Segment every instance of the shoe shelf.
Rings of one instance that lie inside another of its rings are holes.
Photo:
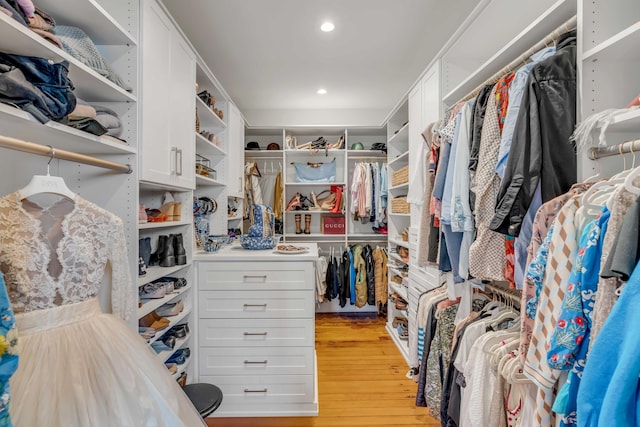
[[[208,106],[195,94],[196,100],[196,105],[201,128],[219,128],[225,128],[227,127],[226,123],[215,114],[213,110]]]
[[[192,358],[190,355],[182,365],[177,365],[178,367],[176,373],[172,374],[172,377],[176,380],[178,379],[180,375],[186,371],[191,363]]]
[[[216,145],[201,135],[196,132],[196,151],[197,153],[206,157],[209,156],[226,156],[227,154],[222,148]]]
[[[405,261],[396,253],[389,253],[387,257],[396,261],[404,264],[408,264],[409,262],[409,260]]]
[[[403,140],[404,138],[408,138],[408,123],[407,123],[399,129],[395,134],[388,139],[388,144],[392,144],[396,141]]]
[[[51,120],[45,124],[40,123],[28,112],[0,103],[0,113],[3,119],[3,133],[27,141],[34,141],[55,140],[55,149],[62,149],[88,155],[117,154],[135,154],[137,150],[127,144],[108,138],[97,136]]]
[[[408,182],[403,184],[392,187],[390,187],[389,186],[388,191],[407,190],[408,190],[409,186]]]
[[[388,240],[390,244],[393,244],[407,248],[409,248],[409,242],[407,241],[402,240],[389,237]]]
[[[170,275],[187,267],[191,266],[191,262],[187,262],[187,264],[183,265],[178,265],[171,267],[161,267],[157,266],[147,267],[147,274],[143,276],[139,276],[137,280],[138,287],[142,286],[157,279]]]
[[[278,159],[282,159],[284,151],[282,150],[245,150],[244,153],[245,158],[256,158],[267,159],[267,160],[271,159],[275,160]]]
[[[0,17],[0,50],[6,53],[42,57],[57,62],[64,60],[69,61],[69,77],[76,89],[74,93],[83,99],[107,102],[136,102],[136,96],[128,92],[102,76],[61,49],[53,45],[27,27],[22,25],[12,18],[2,13]]]
[[[285,211],[286,214],[327,214],[340,215],[340,213],[336,214],[330,211],[326,210],[294,210],[292,211]]]
[[[335,239],[339,237],[342,239],[339,241],[344,241],[344,234],[332,234],[312,233],[308,234],[300,233],[302,234],[289,233],[285,233],[285,237],[287,238],[303,237],[317,239],[326,239],[324,238],[330,239],[332,238]]]
[[[177,290],[169,294],[162,298],[153,299],[149,299],[144,302],[138,309],[138,318],[141,318],[155,310],[161,306],[172,301],[189,290],[193,285],[188,285],[184,287]]]
[[[408,289],[401,285],[396,283],[389,280],[388,284],[390,289],[398,294],[403,299],[408,302]],[[403,310],[395,309],[395,306],[394,309],[401,312],[405,312],[407,310]]]
[[[409,362],[409,357],[408,340],[404,340],[400,338],[397,331],[389,321],[386,325],[386,329],[392,339],[400,351],[405,360],[408,365]]]
[[[388,162],[388,166],[391,168],[395,168],[396,165],[400,163],[404,163],[408,162],[409,155],[409,151],[406,151],[395,158],[389,161]]]
[[[410,218],[409,217],[412,215],[408,213],[395,213],[391,212],[390,214],[389,212],[389,216],[404,217]]]
[[[172,227],[187,226],[191,225],[191,221],[166,221],[162,222],[155,222],[139,223],[138,228],[139,230],[154,229]]]
[[[214,187],[221,186],[225,186],[227,185],[217,180],[200,175],[196,174],[196,182],[198,186],[205,186]]]
[[[387,235],[383,234],[371,233],[350,233],[346,236],[351,240],[360,239],[375,240],[386,241],[387,239]]]
[[[191,312],[191,307],[188,307],[185,303],[185,307],[182,312],[175,316],[169,317],[170,323],[166,328],[161,330],[157,332],[155,336],[151,338],[148,342],[149,345],[156,341],[160,338],[170,329],[174,326],[181,323]],[[176,344],[175,350],[178,349]]]
[[[173,350],[160,351],[162,352],[156,354],[156,356],[164,363],[177,351],[185,345],[191,336],[191,332],[184,337],[176,340]]]

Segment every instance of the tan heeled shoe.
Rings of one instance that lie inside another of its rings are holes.
[[[324,210],[328,211],[332,210],[335,206],[336,198],[336,194],[329,190],[325,190],[319,193],[317,198],[312,192],[312,199],[316,207],[312,210]],[[328,193],[328,195],[324,197],[319,197],[326,193]]]
[[[166,215],[168,221],[173,221],[174,213],[175,202],[173,197],[170,192],[165,192],[162,206],[159,210],[163,216]]]

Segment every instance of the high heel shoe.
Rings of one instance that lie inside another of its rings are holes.
[[[165,192],[164,196],[163,203],[160,209],[161,214],[167,216],[167,221],[173,221],[174,213],[175,202],[173,197],[170,192]]]
[[[325,190],[318,194],[318,199],[312,192],[312,198],[315,198],[314,202],[317,209],[313,210],[322,210],[331,211],[335,206],[336,194],[329,190]],[[326,193],[329,193],[324,197],[319,197]]]
[[[297,192],[295,194],[290,200],[287,205],[286,210],[287,211],[291,211],[296,210],[297,207],[301,207],[301,199],[300,194],[301,193]]]
[[[335,202],[334,206],[331,210],[331,213],[335,213],[336,214],[341,212],[342,208],[342,190],[343,190],[342,186],[331,186],[331,192],[336,194],[335,195]]]
[[[336,143],[327,145],[327,148],[332,149],[341,149],[345,139],[343,134],[342,136],[339,137]]]

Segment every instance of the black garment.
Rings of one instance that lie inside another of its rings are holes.
[[[430,217],[430,225],[429,223],[430,230],[428,242],[429,251],[428,254],[427,261],[434,264],[438,263],[438,250],[440,239],[440,229],[434,225],[435,217],[436,216],[432,215]]]
[[[639,227],[640,221],[640,197],[629,209],[625,215],[618,234],[615,239],[607,259],[601,273],[601,277],[606,278],[617,277],[624,281],[628,281],[633,271],[640,260],[640,231]]]
[[[339,296],[340,282],[341,280],[339,272],[339,268],[338,263],[335,257],[332,257],[332,288],[331,292],[332,298],[336,298]]]
[[[424,333],[424,342],[423,353],[420,368],[418,386],[418,390],[416,396],[416,406],[427,407],[426,397],[424,391],[425,391],[427,370],[427,362],[430,352],[431,344],[436,332],[437,322],[437,318],[434,316],[437,308],[437,303],[434,303],[428,313]],[[442,294],[442,299],[446,299],[446,294]]]
[[[367,292],[367,305],[375,305],[375,262],[373,258],[373,250],[370,245],[366,244],[363,248],[362,253],[363,258],[365,262],[366,270]]]
[[[558,38],[556,54],[536,64],[528,78],[528,89],[524,92],[513,138],[504,178],[499,192],[495,215],[490,226],[491,230],[518,237],[522,221],[529,207],[538,183],[541,183],[541,194],[543,203],[567,192],[577,179],[577,168],[575,144],[569,140],[576,124],[576,31],[571,31]]]
[[[333,285],[333,258],[329,256],[328,263],[325,277],[326,287],[325,294],[324,296],[327,301],[331,301],[333,299],[332,295]]]
[[[344,251],[342,255],[341,263],[339,267],[340,282],[339,297],[339,301],[340,307],[345,307],[348,300],[350,300],[350,283],[349,279],[350,261],[348,251]]]
[[[484,120],[489,97],[495,85],[485,85],[480,91],[477,96],[473,107],[471,119],[471,129],[472,133],[469,142],[470,146],[469,169],[471,171],[477,171],[479,153],[482,127],[483,127]]]

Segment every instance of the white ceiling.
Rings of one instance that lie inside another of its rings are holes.
[[[379,125],[399,102],[449,38],[477,4],[478,0],[221,0],[163,0],[165,5],[251,126],[334,125]],[[331,33],[323,33],[318,27],[326,20],[332,21],[337,28]],[[322,87],[329,92],[320,96],[315,92]]]

